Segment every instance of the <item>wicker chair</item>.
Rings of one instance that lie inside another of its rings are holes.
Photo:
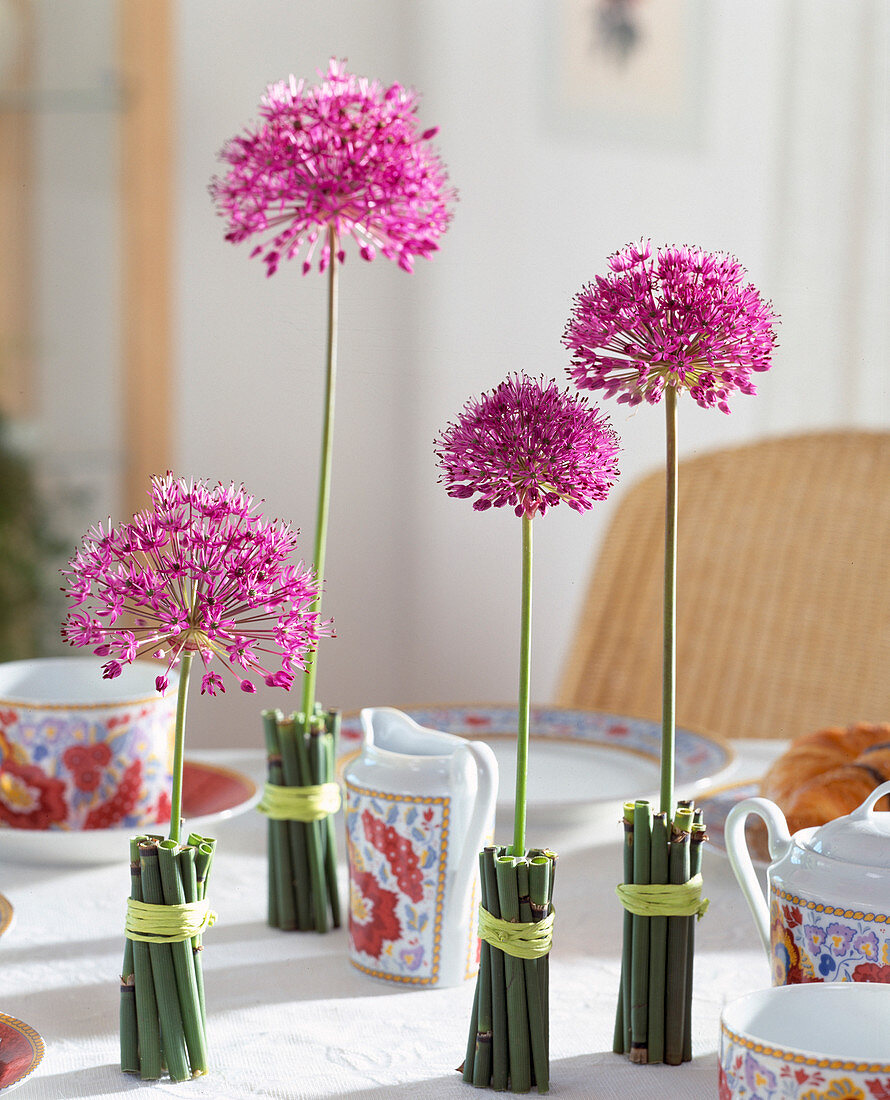
[[[829,725],[890,719],[890,432],[839,431],[779,438],[701,456],[680,463],[679,489],[677,653],[677,720],[680,725],[729,737],[788,738]],[[621,501],[596,563],[559,690],[559,703],[660,720],[664,477],[660,470],[634,484]]]

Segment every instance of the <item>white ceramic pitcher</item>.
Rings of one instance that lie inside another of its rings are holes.
[[[492,838],[497,790],[497,761],[488,745],[420,726],[407,715],[393,708],[368,708],[361,711],[363,738],[359,755],[345,766],[347,852],[350,878],[349,952],[352,963],[375,977],[416,985],[455,985],[474,976],[478,968],[477,907],[479,899],[478,852]]]
[[[879,786],[854,812],[817,828],[802,829],[791,837],[783,814],[773,802],[761,797],[742,800],[726,816],[725,841],[730,862],[749,905],[772,966],[774,985],[844,980],[890,982],[890,812],[875,812],[874,806],[884,795],[890,795],[890,781]],[[771,862],[768,870],[769,908],[755,874],[745,838],[745,821],[752,812],[766,823]]]

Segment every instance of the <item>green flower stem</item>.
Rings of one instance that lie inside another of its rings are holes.
[[[666,434],[665,558],[664,563],[664,615],[661,770],[660,810],[670,816],[673,812],[675,740],[676,640],[677,487],[678,483],[677,444],[677,394],[674,386],[668,385],[665,390]]]
[[[495,1091],[505,1091],[509,1082],[509,1062],[505,957],[503,951],[490,948],[492,1004],[492,1063],[491,1086]],[[496,861],[503,854],[504,848],[489,846],[484,849],[485,860],[483,869],[482,890],[484,907],[496,918],[502,918],[497,886]]]
[[[199,999],[194,956],[191,939],[170,944],[183,1027],[183,1032],[192,1076],[204,1075],[207,1071],[206,1040]],[[171,841],[162,841],[158,846],[158,860],[164,903],[168,905],[181,905],[187,901],[178,858],[178,845]]]
[[[517,857],[525,856],[525,846],[530,698],[532,585],[532,516],[522,515],[522,555],[520,653],[518,714],[516,777],[516,788],[514,810],[514,840],[508,854]]]
[[[325,573],[325,559],[330,500],[337,349],[339,295],[338,291],[337,230],[330,225],[328,242],[330,250],[328,289],[327,365],[322,439],[314,552],[314,563],[319,585],[318,594],[310,609],[320,616],[321,604],[321,586]],[[309,661],[303,684],[302,710],[308,723],[314,713],[317,671],[317,653]]]
[[[181,818],[184,742],[188,685],[192,658],[192,652],[183,651],[181,656],[175,725],[173,769],[169,839],[179,844]]]

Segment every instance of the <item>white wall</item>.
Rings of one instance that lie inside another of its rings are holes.
[[[206,191],[222,142],[253,118],[264,85],[291,72],[309,77],[334,54],[360,73],[415,85],[422,93],[421,119],[441,126],[438,144],[462,198],[438,256],[409,277],[380,259],[367,266],[350,255],[342,277],[342,327],[334,489],[325,609],[335,617],[339,637],[321,650],[320,692],[329,705],[461,700],[509,700],[515,696],[519,524],[509,512],[476,513],[437,486],[431,439],[466,401],[516,369],[563,378],[568,358],[559,341],[576,290],[600,271],[609,252],[640,236],[735,252],[783,317],[779,350],[756,398],[738,397],[730,418],[682,402],[682,454],[774,433],[826,425],[888,425],[887,119],[890,18],[881,0],[851,0],[842,10],[824,0],[667,2],[667,16],[688,14],[674,29],[690,55],[691,108],[665,120],[658,98],[627,118],[608,100],[576,117],[558,98],[560,4],[485,0],[295,3],[291,0],[189,0],[178,5],[177,432],[181,474],[242,481],[304,530],[304,550],[311,553],[323,365],[324,279],[291,265],[267,281],[261,261],[226,243]],[[551,698],[588,571],[615,500],[583,516],[557,508],[536,525],[534,698]],[[195,702],[189,722],[193,743],[259,743],[258,702],[229,693],[224,700]],[[661,408],[627,412],[610,408],[624,443],[623,484],[662,461]],[[259,702],[288,705],[287,697],[269,691]]]

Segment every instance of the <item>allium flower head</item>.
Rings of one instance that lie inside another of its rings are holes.
[[[563,342],[574,354],[569,373],[581,389],[601,390],[627,404],[658,403],[666,386],[688,390],[699,406],[730,412],[727,402],[731,390],[755,394],[751,373],[767,371],[776,341],[774,326],[777,319],[770,304],[762,299],[753,285],[745,283],[746,271],[731,255],[681,247],[662,248],[653,259],[650,243],[627,247],[608,258],[611,271],[584,288],[576,297]]]
[[[82,547],[62,572],[68,580],[64,590],[72,604],[62,628],[63,638],[73,646],[93,646],[95,654],[109,658],[103,669],[106,679],[119,676],[123,665],[147,653],[166,658],[166,671],[155,680],[159,692],[166,690],[168,673],[183,652],[198,653],[203,662],[202,694],[226,690],[222,676],[210,665],[213,659],[233,673],[245,692],[256,691],[252,681],[242,674],[252,671],[264,677],[266,685],[290,688],[294,668],[304,669],[306,656],[329,630],[311,608],[318,591],[315,576],[301,565],[286,564],[297,548],[295,533],[288,524],[267,521],[255,511],[254,499],[241,487],[188,482],[168,474],[151,482],[152,507],[118,527],[97,525],[84,536]]]
[[[294,259],[307,245],[303,263],[304,274],[310,270],[315,250],[320,243],[319,269],[323,271],[331,260],[327,229],[336,230],[338,262],[346,257],[339,243],[348,235],[356,241],[361,257],[370,261],[378,250],[410,273],[415,256],[429,256],[449,224],[455,193],[448,185],[446,172],[431,142],[438,128],[422,128],[417,119],[417,94],[395,83],[389,87],[347,73],[345,63],[332,60],[320,84],[311,86],[293,77],[270,86],[261,101],[258,123],[227,143],[218,156],[229,167],[224,178],[213,178],[209,189],[221,215],[229,219],[226,239],[235,242],[266,235],[251,255],[263,254],[268,276],[274,274],[281,259]]]
[[[468,402],[456,423],[450,423],[435,441],[441,481],[451,497],[468,498],[478,494],[472,506],[478,511],[510,504],[518,516],[532,517],[563,501],[581,513],[596,501],[605,499],[617,475],[618,439],[607,419],[581,395],[560,391],[555,381],[546,382],[515,373],[492,391]]]

